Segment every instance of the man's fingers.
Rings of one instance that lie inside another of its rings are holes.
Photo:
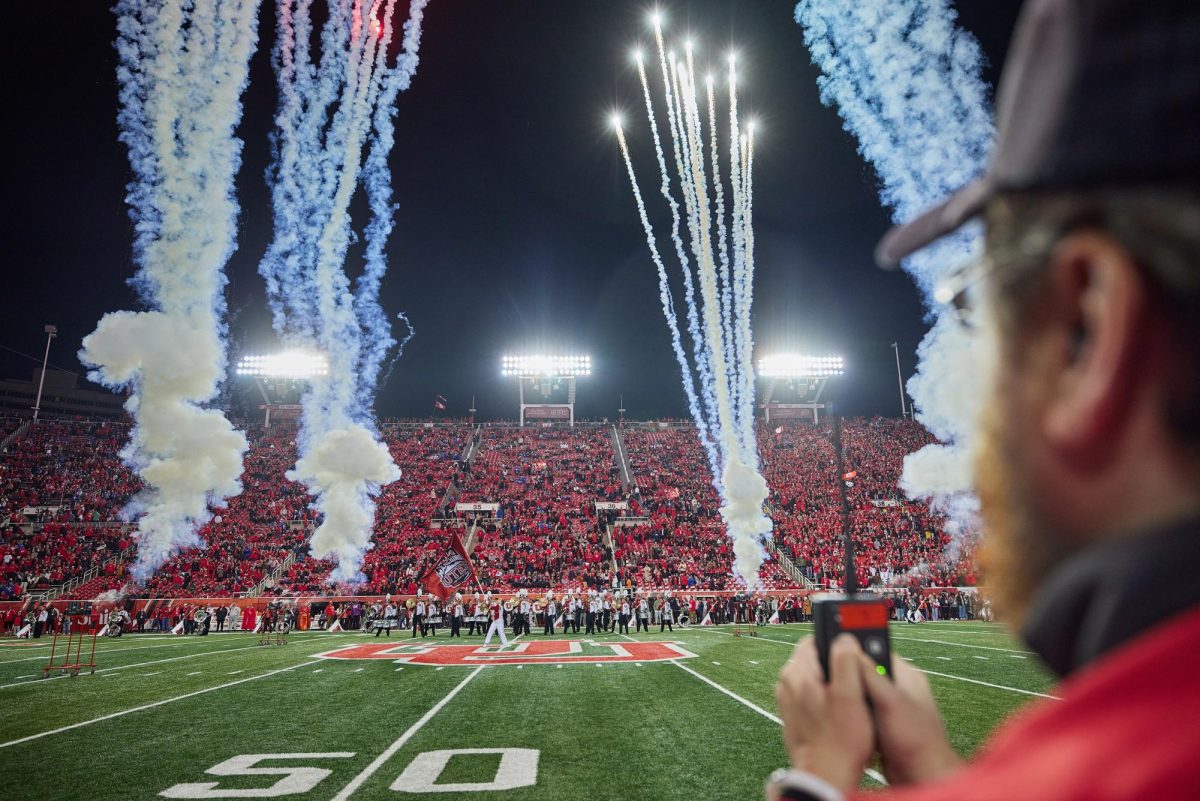
[[[857,640],[851,635],[843,633],[834,638],[830,651],[830,683],[832,691],[844,697],[862,698],[863,690],[858,661],[862,652]]]
[[[880,675],[877,670],[878,665],[873,658],[863,653],[859,655],[857,666],[867,695],[877,708],[883,709],[890,705],[893,700],[896,689],[895,684],[884,675]],[[893,655],[893,666],[897,661],[904,662]]]

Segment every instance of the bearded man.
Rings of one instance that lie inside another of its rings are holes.
[[[1200,650],[1200,584],[1191,572],[1200,560],[1200,3],[1163,0],[1030,0],[1021,16],[998,96],[998,141],[986,174],[941,206],[888,234],[879,247],[880,262],[890,266],[975,217],[987,227],[984,259],[952,277],[944,294],[970,322],[993,334],[996,361],[988,410],[982,423],[976,477],[985,528],[983,563],[997,611],[1063,681],[1052,699],[1033,704],[1002,726],[974,760],[964,763],[951,747],[923,674],[896,657],[891,678],[879,676],[854,639],[843,634],[832,645],[829,682],[825,682],[812,639],[801,642],[779,678],[777,698],[793,770],[771,777],[768,798],[838,801],[854,793],[864,768],[878,750],[891,787],[875,799],[1110,799],[1195,799],[1200,748],[1200,687],[1193,663]]]

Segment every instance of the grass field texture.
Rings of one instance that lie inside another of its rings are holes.
[[[258,635],[240,633],[188,638],[148,634],[98,642],[96,674],[43,680],[49,641],[0,643],[0,799],[287,798],[299,799],[469,798],[535,801],[674,799],[758,799],[765,776],[786,762],[773,696],[774,681],[795,642],[812,629],[803,625],[764,627],[757,637],[734,637],[729,627],[677,629],[674,633],[556,637],[553,645],[536,632],[499,651],[480,652],[480,637],[414,639],[398,631],[388,640],[358,633],[295,633],[287,645],[258,646]],[[1052,702],[1052,679],[1032,655],[995,625],[972,622],[892,625],[894,651],[928,674],[956,749],[969,755],[1001,720],[1029,702]],[[863,786],[879,786],[868,774]]]

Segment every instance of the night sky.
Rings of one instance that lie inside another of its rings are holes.
[[[621,392],[630,417],[686,416],[685,403],[657,295],[657,281],[608,119],[613,108],[623,109],[642,188],[652,200],[657,174],[629,50],[649,41],[645,1],[590,2],[431,0],[414,85],[398,98],[397,141],[391,160],[399,208],[382,299],[386,311],[408,313],[417,333],[381,388],[376,410],[384,416],[429,416],[436,393],[449,398],[449,413],[463,415],[474,393],[481,417],[516,417],[516,381],[499,377],[499,358],[507,351],[583,351],[593,355],[594,375],[581,380],[577,416],[614,417]],[[700,63],[738,49],[742,118],[757,117],[755,192],[756,256],[754,328],[758,353],[784,349],[845,355],[849,371],[840,391],[847,412],[897,414],[899,403],[891,341],[899,341],[906,378],[923,331],[922,306],[909,278],[875,269],[870,253],[890,222],[875,193],[876,180],[833,110],[820,105],[813,68],[790,2],[665,2],[666,32],[692,31]],[[26,378],[35,364],[8,349],[41,358],[46,322],[59,325],[50,363],[82,373],[75,351],[105,311],[140,307],[126,280],[133,272],[130,227],[122,197],[130,172],[116,128],[114,18],[103,1],[7,4],[2,54],[7,98],[3,192],[3,312],[0,327],[0,375]],[[228,266],[231,349],[234,355],[276,347],[257,266],[271,238],[271,214],[264,172],[277,89],[268,58],[274,30],[274,2],[265,0],[240,135],[247,144],[238,183],[241,211],[238,249]],[[994,86],[1020,4],[1014,0],[959,3],[960,23],[977,36],[990,63],[985,76]],[[657,201],[651,211],[662,233],[670,217]],[[356,220],[366,219],[360,197]]]

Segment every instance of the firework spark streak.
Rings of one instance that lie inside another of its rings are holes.
[[[735,574],[749,586],[755,586],[763,558],[762,541],[772,526],[762,510],[769,490],[760,473],[753,424],[753,378],[750,318],[754,264],[750,185],[751,132],[741,130],[737,115],[734,64],[730,61],[729,123],[730,127],[728,221],[725,190],[721,178],[714,82],[706,80],[707,144],[691,44],[686,45],[684,60],[667,51],[658,19],[654,20],[654,32],[666,112],[666,130],[670,133],[674,168],[672,172],[661,141],[650,84],[640,54],[635,58],[661,178],[661,192],[671,214],[671,234],[680,272],[692,353],[690,361],[682,341],[667,272],[638,182],[621,120],[614,117],[614,126],[652,258],[659,276],[660,296],[689,405],[711,465],[715,484],[722,499],[721,513],[733,542]]]

